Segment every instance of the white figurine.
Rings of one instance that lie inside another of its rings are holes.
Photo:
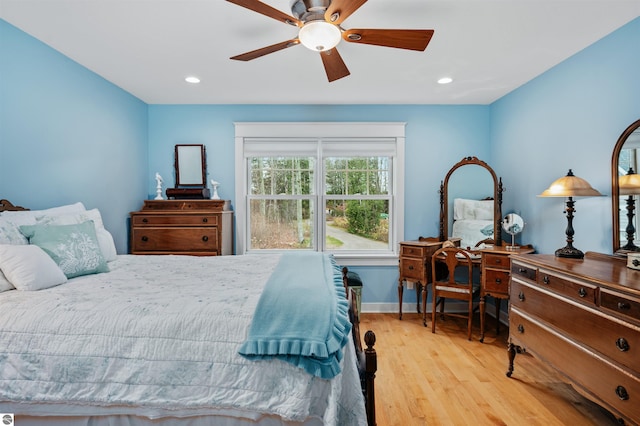
[[[161,176],[158,172],[156,172],[155,177],[157,185],[156,190],[156,194],[155,200],[163,200],[162,193],[162,186],[163,180]]]
[[[220,198],[217,191],[219,184],[220,183],[214,180],[212,180],[210,181],[213,189],[213,192],[211,196],[211,199],[220,199]]]

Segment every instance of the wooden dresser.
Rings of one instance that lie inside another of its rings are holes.
[[[511,259],[511,275],[509,357],[508,377],[514,374],[514,360],[518,352],[526,351],[549,364],[566,376],[578,392],[609,410],[623,422],[640,425],[640,272],[627,268],[624,259],[596,253],[587,253],[584,259],[559,258],[552,255],[513,255]]]
[[[500,319],[501,299],[509,299],[509,281],[511,266],[510,255],[515,254],[526,254],[535,252],[532,246],[528,245],[519,246],[516,250],[507,250],[507,245],[495,245],[478,250],[482,253],[481,268],[480,313],[481,327],[481,333],[480,342],[484,341],[486,302],[486,296],[491,296],[495,299],[496,317],[496,334],[499,334]]]
[[[233,211],[223,209],[226,202],[222,200],[145,200],[142,210],[131,213],[130,250],[131,254],[172,254],[195,255],[228,255],[233,254]]]

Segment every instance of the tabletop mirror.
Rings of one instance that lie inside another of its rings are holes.
[[[613,250],[614,254],[625,255],[629,252],[640,252],[639,242],[633,241],[638,239],[636,233],[638,226],[638,217],[635,213],[637,200],[640,195],[640,176],[638,175],[640,155],[640,119],[630,125],[620,136],[614,148],[612,159],[612,212]]]
[[[503,188],[501,177],[499,180],[492,168],[485,162],[475,157],[465,157],[451,168],[441,183],[440,190],[440,219],[439,240],[444,241],[451,237],[460,239],[460,247],[474,249],[479,244],[485,241],[491,241],[496,245],[502,245],[501,227],[502,217],[501,209]]]
[[[206,157],[205,146],[201,144],[177,144],[175,147],[175,165],[176,187],[206,187]]]
[[[522,217],[514,213],[510,213],[503,218],[502,225],[503,230],[508,234],[511,235],[511,244],[504,247],[508,250],[517,250],[520,248],[515,242],[515,236],[523,231],[525,223]]]

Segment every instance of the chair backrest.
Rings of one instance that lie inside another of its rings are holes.
[[[449,284],[463,284],[459,281],[456,283],[455,271],[459,268],[465,268],[467,272],[467,278],[465,284],[469,284],[470,288],[473,284],[473,265],[472,260],[467,251],[457,247],[444,247],[437,250],[432,257],[432,282],[446,282]],[[437,279],[440,278],[436,274],[436,264],[440,262],[446,265],[448,273],[446,278]]]

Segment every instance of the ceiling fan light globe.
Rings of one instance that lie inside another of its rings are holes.
[[[325,21],[313,21],[305,24],[300,30],[298,36],[299,39],[302,44],[309,49],[315,51],[324,51],[333,49],[341,40],[341,31],[336,25],[328,23]]]

